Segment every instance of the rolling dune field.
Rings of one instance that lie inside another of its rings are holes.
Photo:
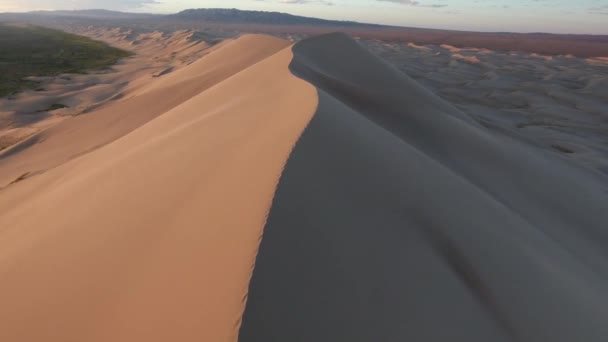
[[[90,342],[177,341],[251,342],[268,341],[564,341],[602,342],[608,335],[608,185],[605,168],[603,76],[589,70],[605,70],[604,59],[589,60],[525,55],[524,62],[498,52],[461,50],[450,46],[388,45],[374,41],[358,41],[338,32],[296,42],[255,33],[221,41],[193,40],[191,31],[141,33],[92,29],[81,33],[136,52],[105,75],[80,75],[60,87],[61,79],[50,79],[48,94],[24,93],[2,104],[3,132],[27,127],[27,136],[0,152],[0,341]],[[17,126],[16,121],[43,96],[60,98],[79,112],[51,113],[47,119]]]

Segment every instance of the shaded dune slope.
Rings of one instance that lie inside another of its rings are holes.
[[[217,65],[199,68],[193,64],[185,84],[176,83],[139,95],[149,101],[127,113],[110,115],[109,122],[101,115],[85,116],[71,124],[92,136],[82,136],[85,145],[94,141],[107,141],[118,134],[110,128],[115,124],[123,135],[105,145],[44,172],[0,190],[0,341],[62,341],[236,341],[257,248],[278,178],[291,149],[317,107],[315,88],[292,75],[287,68],[293,56],[287,42],[269,37],[247,36],[216,52]],[[46,134],[48,138],[39,145],[15,154],[15,158],[45,147],[52,151],[51,139],[67,139],[68,128],[64,125]],[[160,96],[184,100],[162,114],[151,114]],[[134,121],[147,122],[135,128]],[[65,140],[76,145],[79,140]]]
[[[281,177],[264,232],[251,284],[239,341],[603,341],[608,334],[608,198],[605,186],[589,171],[570,166],[544,152],[488,132],[344,36],[328,35],[296,43],[290,70],[317,87],[319,99],[317,112],[295,147]]]

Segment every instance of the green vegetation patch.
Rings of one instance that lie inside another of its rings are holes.
[[[114,64],[122,58],[132,55],[131,53],[88,38],[67,33],[57,30],[34,26],[21,26],[0,24],[0,97],[10,95],[25,89],[35,89],[39,87],[39,83],[24,79],[29,76],[53,76],[64,73],[84,73],[91,70],[98,70],[106,68]]]
[[[48,112],[56,110],[65,108],[69,108],[68,106],[60,103],[53,103],[55,104],[51,104],[47,109],[41,110],[38,112]]]

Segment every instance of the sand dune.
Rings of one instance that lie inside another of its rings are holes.
[[[207,89],[286,47],[288,42],[268,37],[254,36],[249,37],[245,36],[237,42],[227,42],[218,53],[212,53],[186,67],[142,85],[132,90],[116,104],[102,108],[86,115],[76,117],[34,135],[27,140],[0,154],[0,186],[5,185],[26,172],[35,173],[54,167],[75,157],[104,145],[126,134],[152,119],[183,103]]]
[[[293,72],[318,87],[320,102],[316,113],[293,152],[283,174],[267,222],[251,286],[240,341],[592,341],[602,341],[608,333],[605,321],[608,316],[608,204],[605,185],[594,174],[567,164],[545,152],[499,136],[462,119],[462,114],[414,85],[413,81],[367,52],[345,36],[337,35],[309,39],[294,46]]]
[[[34,81],[39,82],[36,90],[25,91],[15,96],[0,99],[0,151],[54,125],[61,120],[95,110],[128,96],[142,86],[150,83],[150,79],[166,70],[178,70],[218,48],[204,41],[193,39],[194,31],[180,31],[164,34],[158,32],[134,33],[130,30],[111,29],[80,28],[68,31],[96,39],[135,53],[134,57],[126,58],[108,70],[94,71],[84,74],[65,74],[48,77],[30,77]],[[57,110],[47,111],[55,103],[66,107]]]
[[[53,126],[0,154],[0,267],[0,340],[5,341],[340,341],[603,341],[608,334],[608,188],[599,173],[481,124],[477,118],[441,98],[344,35],[330,34],[296,43],[254,34],[223,43],[195,62],[141,83],[120,100]],[[127,39],[123,32],[106,33]]]
[[[567,56],[545,56],[536,54],[514,53],[469,48],[460,49],[445,45],[441,46],[433,45],[418,47],[411,44],[388,44],[376,41],[363,41],[366,47],[437,94],[468,114],[481,124],[499,134],[503,134],[559,155],[563,158],[594,170],[608,178],[608,149],[604,138],[608,130],[606,115],[608,111],[608,94],[605,90],[608,85],[608,67],[603,58],[584,59]]]
[[[291,148],[316,108],[316,95],[312,86],[292,76],[288,69],[291,53],[285,42],[266,37],[246,36],[225,47],[237,60],[219,50],[216,56],[226,62],[226,71],[212,73],[213,87],[199,79],[196,86],[187,81],[146,93],[136,106],[125,101],[117,105],[114,113],[105,110],[70,120],[47,132],[39,144],[14,154],[14,158],[27,158],[56,163],[65,152],[59,146],[84,139],[85,144],[119,138],[105,146],[44,173],[9,186],[0,192],[0,337],[1,341],[235,341],[257,246],[278,177]],[[261,51],[243,59],[250,44],[257,44]],[[22,159],[3,160],[2,170]],[[162,109],[164,114],[144,124],[162,113],[147,113]],[[193,64],[191,70],[206,70]],[[258,62],[259,54],[269,57]]]

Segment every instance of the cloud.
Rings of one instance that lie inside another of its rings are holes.
[[[602,5],[604,6],[593,7],[588,9],[588,13],[591,14],[608,15],[608,5]]]
[[[385,2],[390,2],[405,5],[419,5],[419,2],[415,0],[378,0],[376,1]]]
[[[383,2],[389,2],[398,4],[403,5],[415,6],[420,7],[437,8],[441,8],[449,6],[446,4],[421,4],[419,1],[415,0],[378,0],[376,1]]]
[[[316,3],[325,5],[329,6],[333,6],[334,4],[333,2],[326,0],[279,0],[280,3],[287,4],[305,4]],[[261,0],[257,0],[255,1],[259,1]]]
[[[154,0],[70,0],[2,0],[0,3],[0,12],[4,9],[35,10],[63,10],[86,9],[97,9],[99,8],[115,10],[125,10],[141,8],[150,5],[160,4],[162,1]]]

